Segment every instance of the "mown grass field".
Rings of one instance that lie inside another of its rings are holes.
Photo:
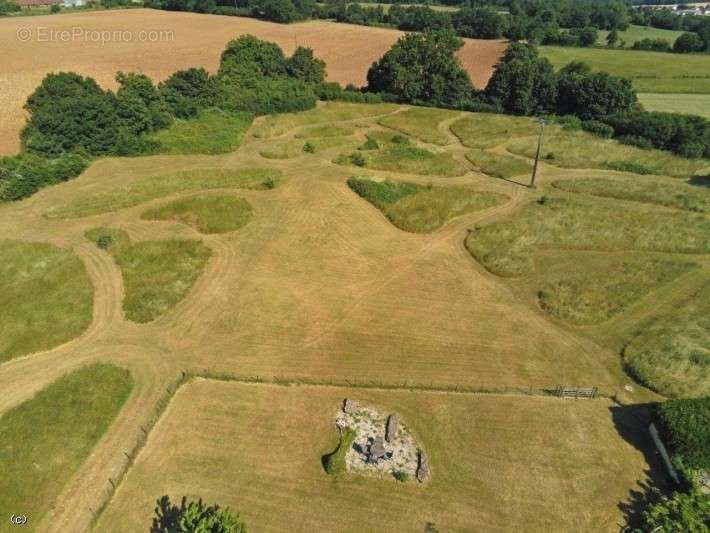
[[[150,322],[166,312],[184,298],[205,266],[210,256],[210,249],[198,240],[176,240],[132,242],[124,231],[104,228],[98,228],[89,231],[86,236],[98,246],[110,252],[121,269],[125,291],[123,307],[127,319],[141,323]]]
[[[227,196],[196,196],[174,201],[164,205],[145,211],[140,217],[146,220],[172,220],[184,223],[205,234],[224,233],[237,230],[247,224],[252,217],[253,209],[250,203],[242,198]]]
[[[413,108],[402,112],[387,116],[379,120],[379,124],[396,130],[426,142],[441,145],[445,145],[451,142],[450,137],[437,129],[437,125],[442,121],[452,119],[461,114],[459,112],[440,109],[424,108]]]
[[[710,94],[671,94],[639,93],[638,96],[639,101],[647,111],[655,111],[699,115],[706,118],[710,118]]]
[[[499,529],[534,531],[614,530],[623,519],[616,503],[628,500],[630,488],[645,478],[646,460],[633,443],[644,429],[608,401],[566,402],[551,398],[358,390],[324,387],[285,387],[199,380],[182,387],[136,463],[98,523],[97,530],[115,532],[139,531],[150,524],[155,499],[167,494],[176,502],[182,495],[199,496],[239,511],[251,529],[262,531],[424,531],[428,524],[440,531],[469,531]],[[425,484],[349,476],[334,478],[325,473],[320,456],[333,450],[338,437],[333,420],[345,396],[402,414],[430,459],[432,479]],[[206,418],[211,431],[205,431]]]
[[[681,54],[628,50],[619,50],[592,48],[541,46],[539,50],[541,55],[548,58],[557,70],[572,61],[582,61],[588,64],[593,70],[602,71],[632,79],[634,86],[639,93],[679,93],[710,94],[710,54]]]
[[[618,32],[619,38],[619,42],[617,46],[621,46],[621,41],[625,41],[625,47],[631,48],[635,42],[645,39],[664,39],[672,46],[677,38],[683,33],[682,31],[662,29],[649,26],[630,25],[626,30]],[[602,46],[606,46],[606,41],[609,31],[601,30],[599,36],[597,43]]]
[[[667,395],[702,390],[705,353],[688,347],[707,345],[706,311],[697,303],[710,276],[706,162],[681,160],[663,152],[643,151],[551,125],[545,139],[569,148],[541,161],[536,190],[494,176],[496,169],[474,165],[465,155],[480,149],[495,161],[531,163],[528,151],[540,127],[532,119],[463,113],[460,118],[427,110],[409,134],[380,124],[387,115],[407,112],[409,107],[328,103],[306,113],[256,119],[236,152],[99,159],[76,180],[49,187],[29,199],[0,206],[0,233],[19,241],[58,244],[80,256],[94,288],[94,319],[86,334],[53,350],[0,364],[0,379],[9,393],[0,396],[0,416],[48,382],[90,361],[113,361],[129,368],[137,383],[129,414],[122,413],[92,452],[37,527],[48,532],[87,529],[115,477],[126,465],[126,455],[159,413],[169,386],[185,371],[271,380],[349,385],[347,394],[334,388],[280,388],[252,410],[249,395],[211,391],[186,403],[198,410],[175,423],[184,431],[163,433],[177,409],[170,407],[97,526],[97,530],[148,528],[155,497],[199,497],[241,510],[255,528],[376,529],[384,516],[396,530],[416,530],[432,520],[442,530],[525,529],[539,530],[618,529],[623,519],[619,509],[651,466],[642,458],[643,441],[630,442],[604,399],[572,403],[540,395],[559,385],[594,386],[623,403],[640,404],[660,398],[632,377],[651,365],[658,373],[643,375],[643,383]],[[334,448],[333,399],[359,395],[401,411],[432,455],[433,482],[422,487],[375,480],[332,481],[320,470],[319,457]],[[188,224],[226,225],[230,217],[196,198],[240,197],[254,208],[248,222],[235,231],[202,235]],[[366,201],[347,186],[353,175],[392,185],[394,197],[379,190]],[[300,144],[302,150],[292,158],[266,160],[262,154],[284,143]],[[477,397],[408,391],[425,388],[481,391]],[[453,175],[429,162],[430,154],[461,169]],[[334,161],[356,153],[362,156],[366,168]],[[404,388],[407,393],[365,391],[361,385]],[[142,213],[160,210],[169,220],[145,220]],[[391,165],[388,171],[367,165],[378,158]],[[634,360],[634,343],[643,341],[644,356]],[[679,349],[671,354],[664,340],[671,338]],[[208,401],[229,410],[219,417]],[[641,175],[650,165],[662,175]],[[315,143],[315,152],[302,151],[305,143]]]
[[[0,244],[0,363],[13,358],[54,347],[70,340],[86,330],[91,320],[93,303],[93,291],[84,266],[79,258],[70,250],[63,250],[47,244],[10,241],[2,240]]]
[[[0,509],[8,513],[7,519],[0,522],[0,531],[14,531],[19,527],[9,523],[9,514],[25,514],[29,521],[21,528],[27,531],[42,531],[38,526],[71,476],[76,472],[109,427],[128,397],[133,385],[129,371],[107,364],[94,364],[61,377],[30,399],[0,416],[0,468],[3,474],[0,478]]]

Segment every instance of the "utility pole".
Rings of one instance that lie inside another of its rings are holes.
[[[544,128],[546,124],[545,119],[540,119],[540,128],[539,132],[537,148],[534,165],[532,173],[531,181],[529,187],[531,188],[535,188],[535,181],[537,172],[538,164],[541,148]]]

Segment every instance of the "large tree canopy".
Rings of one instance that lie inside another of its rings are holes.
[[[400,38],[396,44],[378,61],[373,64],[367,75],[369,91],[391,93],[404,102],[449,106],[459,106],[471,99],[474,94],[474,89],[468,74],[464,71],[454,53],[463,46],[463,41],[450,31],[434,31],[424,33],[408,34]]]

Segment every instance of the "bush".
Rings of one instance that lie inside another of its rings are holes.
[[[237,513],[232,512],[228,507],[223,509],[216,505],[205,505],[201,500],[187,502],[184,496],[179,507],[171,503],[168,496],[164,496],[157,501],[155,512],[150,531],[154,533],[247,533],[246,525]]]
[[[24,153],[16,156],[0,158],[0,201],[10,201],[19,200],[30,196],[42,187],[66,181],[79,175],[88,167],[89,159],[76,154],[65,154],[53,159],[45,158],[37,155]]]
[[[675,461],[680,461],[685,467],[696,470],[710,470],[710,396],[705,398],[669,400],[660,404],[656,410],[656,421],[663,439]]]
[[[677,53],[686,53],[699,52],[703,50],[705,46],[703,40],[695,33],[686,32],[679,36],[674,43],[673,47],[673,51]]]
[[[276,185],[276,184],[275,180],[271,177],[269,177],[263,181],[262,184],[266,189],[274,189]]]
[[[354,165],[361,167],[365,167],[366,161],[363,155],[357,152],[355,152],[351,154],[350,158],[350,162]]]
[[[710,498],[695,489],[687,493],[681,492],[675,492],[669,497],[664,497],[658,503],[652,504],[643,512],[644,531],[665,532],[707,533],[710,527]]]
[[[315,146],[309,142],[306,142],[303,146],[303,151],[307,153],[315,153]]]
[[[373,138],[368,138],[364,144],[359,148],[362,150],[375,150],[379,149],[379,145],[375,139]]]
[[[661,52],[670,52],[672,49],[670,44],[667,40],[663,39],[653,39],[645,38],[635,42],[631,47],[635,50],[657,51]]]
[[[611,161],[606,163],[606,167],[622,172],[628,172],[637,174],[641,175],[654,174],[654,170],[641,164],[632,162],[624,161]]]
[[[57,4],[53,4],[50,9],[50,13],[55,14],[59,13],[61,10],[61,6]]]
[[[345,456],[352,445],[357,435],[355,431],[350,428],[346,428],[342,434],[335,450],[323,457],[323,465],[327,473],[331,475],[339,475],[346,472]]]
[[[412,477],[406,472],[401,470],[397,470],[393,472],[393,476],[396,480],[401,482],[405,482],[409,481]]]
[[[603,122],[595,120],[588,120],[582,122],[582,127],[584,130],[604,138],[611,138],[614,134],[614,128],[611,126]]]

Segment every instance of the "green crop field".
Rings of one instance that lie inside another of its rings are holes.
[[[649,26],[630,25],[626,30],[617,32],[619,36],[619,41],[624,41],[627,48],[632,47],[635,42],[645,39],[662,39],[668,41],[671,47],[675,41],[683,32],[681,31],[656,28]],[[602,46],[606,46],[606,38],[610,31],[600,30],[597,43]],[[616,45],[619,46],[620,42]]]
[[[710,94],[710,54],[679,54],[644,51],[592,48],[541,46],[539,49],[542,56],[547,57],[557,70],[572,61],[582,61],[588,64],[592,69],[632,79],[633,84],[637,91],[644,93],[681,93]]]
[[[710,94],[672,94],[639,93],[638,96],[639,101],[646,110],[697,115],[710,119]]]

